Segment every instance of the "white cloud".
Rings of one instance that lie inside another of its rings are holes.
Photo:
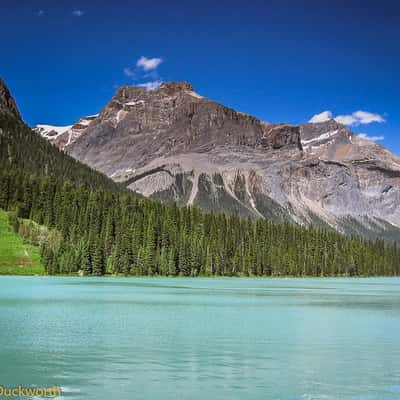
[[[156,71],[158,70],[152,70],[152,71],[144,73],[143,78],[145,79],[158,80],[160,77],[158,72]]]
[[[163,61],[161,58],[148,58],[143,56],[139,58],[136,64],[137,67],[143,68],[143,70],[148,71],[156,69]]]
[[[352,115],[357,119],[360,124],[369,124],[373,122],[381,123],[385,122],[385,120],[381,115],[360,110],[355,112]]]
[[[154,90],[158,89],[162,82],[159,80],[155,81],[153,81],[139,84],[138,86],[143,87],[147,90],[150,91],[150,90]]]
[[[339,115],[334,118],[336,121],[342,124],[351,126],[352,125],[357,125],[358,120],[352,114],[350,115]]]
[[[130,78],[134,78],[136,77],[136,73],[132,68],[128,67],[127,67],[123,69],[124,74],[128,77]]]
[[[361,133],[357,134],[358,137],[375,142],[378,141],[384,140],[384,136],[380,135],[381,136],[368,136],[368,134],[364,133]]]
[[[44,15],[44,11],[41,9],[39,9],[36,14],[39,18],[40,17]]]
[[[311,123],[318,123],[327,121],[333,118],[332,116],[332,112],[328,110],[327,110],[313,116],[312,117],[309,121]]]
[[[339,116],[334,117],[332,111],[327,110],[319,114],[315,114],[308,122],[314,123],[323,122],[333,118],[338,122],[345,125],[352,126],[357,126],[363,124],[369,124],[374,122],[379,123],[385,122],[385,120],[382,116],[378,114],[360,110],[356,111],[351,114],[337,115]]]
[[[124,75],[131,79],[138,86],[146,88],[146,90],[154,90],[158,88],[162,82],[162,78],[159,74],[157,70],[158,66],[164,61],[160,58],[149,58],[142,56],[136,61],[136,66],[132,67],[125,67],[123,70]]]
[[[78,9],[74,9],[72,12],[72,15],[77,17],[81,17],[86,13],[83,11]]]

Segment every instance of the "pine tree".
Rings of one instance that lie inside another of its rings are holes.
[[[81,268],[84,274],[87,275],[91,275],[92,273],[92,267],[90,257],[89,248],[87,242],[83,243],[81,257]]]

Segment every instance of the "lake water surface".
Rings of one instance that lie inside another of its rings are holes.
[[[213,279],[30,277],[0,277],[0,386],[61,386],[65,399],[130,399],[192,399],[223,400],[272,399],[365,399],[370,400],[400,399],[400,279]]]

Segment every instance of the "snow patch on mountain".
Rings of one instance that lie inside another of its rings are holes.
[[[193,97],[199,99],[203,99],[204,97],[193,91],[189,91],[188,94]]]
[[[39,124],[34,127],[34,130],[38,132],[42,136],[47,138],[51,137],[53,138],[57,137],[62,134],[71,129],[73,125],[63,126],[57,126],[51,125]]]
[[[302,146],[308,147],[311,143],[320,142],[324,141],[336,135],[339,131],[340,130],[333,130],[335,131],[330,131],[320,135],[320,136],[312,138],[308,140],[306,140],[302,139],[301,142]]]
[[[142,100],[138,100],[140,101],[132,101],[125,103],[125,105],[132,106],[140,104],[144,104],[145,102]]]

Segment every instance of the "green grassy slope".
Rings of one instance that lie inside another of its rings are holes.
[[[40,261],[39,248],[29,244],[25,244],[22,239],[13,230],[8,221],[8,214],[4,211],[0,209],[0,275],[45,275],[45,270]]]

